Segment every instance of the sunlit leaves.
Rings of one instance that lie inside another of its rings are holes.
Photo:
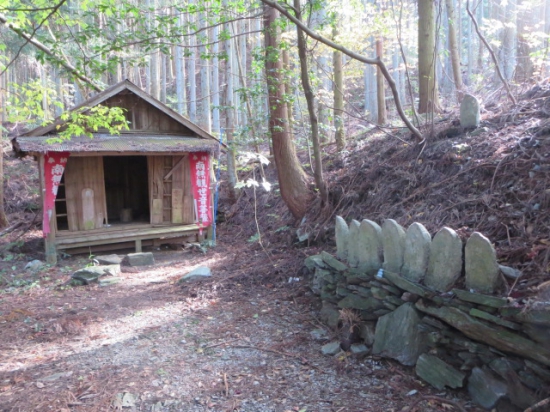
[[[61,115],[61,119],[66,123],[62,126],[58,126],[59,132],[56,136],[47,140],[48,143],[62,142],[76,136],[87,136],[93,139],[93,133],[102,130],[106,130],[109,134],[118,135],[120,131],[129,129],[125,114],[126,110],[118,107],[110,107],[100,105],[92,107],[83,107],[76,110],[66,112]]]

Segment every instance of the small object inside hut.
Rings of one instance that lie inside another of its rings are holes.
[[[128,223],[132,221],[132,209],[130,208],[122,208],[120,212],[120,221],[124,223]]]

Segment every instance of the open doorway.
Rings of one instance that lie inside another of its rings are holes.
[[[150,216],[148,186],[148,176],[147,157],[143,156],[105,156],[103,160],[104,170],[107,211],[109,224],[136,223],[150,222]]]

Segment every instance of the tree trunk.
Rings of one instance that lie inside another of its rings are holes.
[[[177,109],[179,113],[183,115],[187,114],[186,105],[186,91],[185,72],[185,68],[183,52],[183,44],[180,47],[179,43],[175,48],[176,85],[177,105]],[[180,31],[184,26],[184,16],[182,12],[178,19],[178,23]],[[182,37],[178,37],[179,42],[184,42]]]
[[[234,201],[238,195],[238,189],[235,187],[238,182],[238,177],[236,169],[236,158],[235,154],[236,150],[234,138],[235,120],[234,97],[233,74],[233,56],[234,52],[232,44],[232,38],[230,37],[224,41],[226,58],[225,65],[226,78],[225,103],[226,126],[225,131],[228,149],[227,154],[228,181],[230,190],[230,196]],[[231,28],[230,23],[224,23],[224,31],[231,37]],[[222,3],[227,7],[227,0]]]
[[[209,132],[211,131],[211,121],[210,98],[210,85],[209,62],[210,61],[203,58],[208,52],[207,48],[204,44],[207,39],[201,42],[199,49],[199,53],[201,57],[200,64],[200,82],[201,104],[201,115],[200,124],[202,128]],[[199,17],[199,25],[200,29],[206,29],[206,12],[200,12]]]
[[[192,122],[197,122],[197,105],[196,82],[196,37],[194,34],[190,34],[189,39],[189,51],[190,55],[188,61],[189,94],[189,115]],[[194,16],[190,14],[189,17],[189,26],[188,33],[191,32],[191,27],[193,27],[195,21]],[[190,0],[188,4],[194,4],[194,0]]]
[[[502,65],[502,74],[507,81],[510,81],[513,77],[516,66],[517,57],[516,54],[516,29],[517,19],[516,0],[509,0],[504,10],[504,26],[501,37],[500,61]]]
[[[381,126],[387,124],[387,116],[385,95],[384,78],[381,72],[380,67],[377,67],[376,84],[377,82],[377,110],[378,114],[377,119],[377,123]],[[378,58],[382,60],[383,54],[383,41],[380,37],[376,42],[376,53]]]
[[[211,41],[213,42],[212,49],[212,78],[212,131],[216,137],[220,137],[221,126],[220,121],[220,98],[219,75],[219,61],[218,57],[219,51],[219,27],[216,22],[212,29],[212,36]]]
[[[436,80],[435,75],[436,50],[435,9],[435,4],[433,0],[418,0],[418,37],[419,93],[419,113],[431,113],[439,111],[440,107]]]
[[[462,97],[462,91],[463,87],[460,63],[459,46],[456,35],[456,23],[457,23],[453,0],[446,0],[446,4],[448,21],[448,31],[451,62],[453,73],[454,82],[457,93],[458,100],[461,101]],[[470,37],[469,44],[471,45],[472,40]],[[472,61],[468,61],[469,66]],[[471,54],[469,52],[469,60]]]
[[[307,104],[311,127],[311,137],[314,154],[314,162],[315,166],[314,171],[315,182],[321,196],[322,204],[325,205],[328,203],[328,194],[325,181],[323,177],[322,160],[320,145],[318,122],[316,113],[314,97],[309,78],[306,50],[306,42],[302,30],[297,26],[297,41],[301,72],[301,80]],[[297,19],[301,20],[300,4],[300,0],[294,0],[294,7],[296,11],[296,15]]]
[[[338,153],[345,149],[346,141],[344,130],[343,112],[344,108],[344,95],[343,72],[343,63],[342,52],[334,49],[333,56],[333,79],[334,87],[333,85],[334,101],[334,115],[335,139]],[[335,25],[333,29],[333,38],[337,36],[338,31]]]
[[[366,64],[364,70],[364,77],[365,97],[364,95],[365,103],[365,109],[368,113],[368,117],[371,122],[376,122],[378,118],[377,102],[376,81],[376,76],[377,68],[372,65]],[[373,44],[370,41],[369,44]]]
[[[280,13],[274,8],[264,5],[264,26],[265,30],[266,70],[270,115],[269,126],[273,147],[274,158],[277,169],[281,195],[294,217],[298,219],[302,218],[308,210],[311,195],[307,183],[307,177],[302,168],[296,153],[294,144],[290,137],[286,107],[284,100],[284,85],[282,81],[282,65],[279,48],[280,40],[279,30],[276,23]]]

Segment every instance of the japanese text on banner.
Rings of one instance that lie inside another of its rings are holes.
[[[209,162],[209,157],[207,153],[199,152],[190,155],[190,159],[191,175],[194,199],[195,199],[197,223],[201,226],[205,227],[210,225],[212,222],[212,214],[210,198],[210,185]]]

